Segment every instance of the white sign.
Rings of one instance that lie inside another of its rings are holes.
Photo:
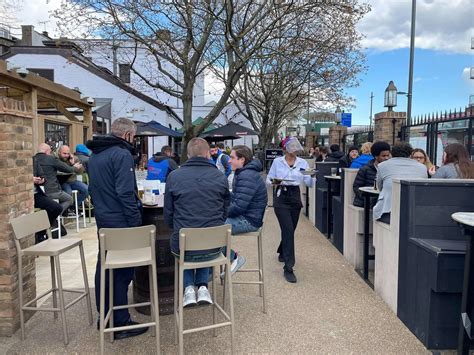
[[[329,135],[329,128],[321,128],[320,130],[320,134],[323,135]]]

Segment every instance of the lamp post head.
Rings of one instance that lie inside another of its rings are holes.
[[[388,111],[393,111],[393,107],[397,106],[397,89],[393,81],[390,81],[388,86],[385,90],[384,101],[384,106],[388,108]]]
[[[342,112],[339,106],[338,105],[335,111],[335,121],[338,126],[341,123],[342,119]]]

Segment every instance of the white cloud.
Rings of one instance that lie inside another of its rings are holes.
[[[471,0],[418,0],[416,15],[416,34],[415,43],[417,48],[429,49],[457,53],[470,53],[471,36],[474,30],[474,23],[472,19],[472,5]],[[378,0],[367,0],[372,7],[372,11],[360,22],[358,29],[366,36],[362,43],[364,47],[383,51],[409,47],[411,23],[411,0],[398,0],[394,1]]]

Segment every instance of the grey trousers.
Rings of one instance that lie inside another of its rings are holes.
[[[46,195],[52,199],[57,199],[62,208],[63,213],[67,208],[73,204],[73,199],[70,195],[63,191],[59,191],[61,192],[49,193]]]

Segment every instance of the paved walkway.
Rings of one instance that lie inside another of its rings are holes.
[[[296,239],[297,261],[295,268],[299,283],[289,284],[283,278],[282,264],[278,262],[275,251],[280,237],[278,224],[272,209],[266,224],[264,240],[265,271],[267,280],[268,314],[261,313],[261,303],[256,287],[248,285],[234,285],[234,301],[236,317],[236,341],[238,353],[296,354],[315,353],[398,354],[419,354],[428,352],[384,303],[360,278],[342,256],[311,224],[306,217],[301,216]],[[94,327],[88,327],[85,304],[81,302],[69,310],[67,316],[71,343],[65,348],[62,341],[60,322],[54,320],[50,313],[36,313],[27,324],[27,340],[21,343],[19,331],[13,338],[2,338],[0,342],[0,353],[19,354],[58,354],[65,353],[94,354],[98,352],[98,333]],[[185,335],[185,352],[190,353],[229,353],[229,330],[221,329],[215,339],[210,332]],[[147,333],[139,337],[106,344],[106,353],[148,354],[155,351],[153,338]],[[62,258],[65,283],[65,287],[80,287],[82,284],[77,252],[70,252]],[[91,287],[97,250],[95,228],[91,227],[81,232],[87,255]],[[162,351],[167,354],[177,353],[173,335],[173,316],[160,317],[161,325]],[[210,307],[199,307],[185,311],[185,325],[191,326],[212,320]],[[37,260],[38,292],[48,287],[49,266],[45,257]],[[235,243],[236,249],[246,256],[251,267],[256,253],[254,245],[250,240],[238,238]],[[133,317],[139,320],[147,320],[144,316],[133,312]]]

